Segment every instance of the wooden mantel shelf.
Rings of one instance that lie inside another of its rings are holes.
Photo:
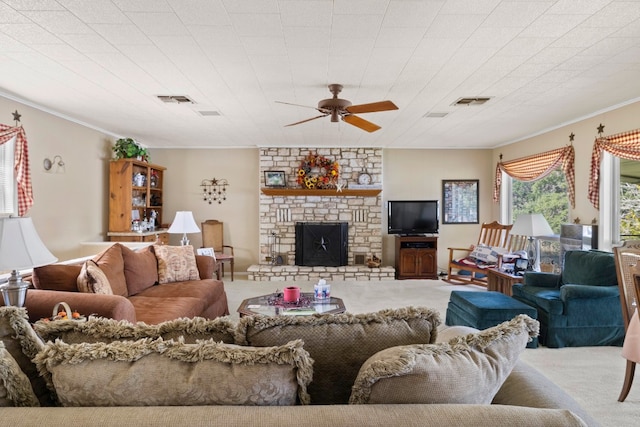
[[[339,197],[348,196],[375,197],[383,190],[379,188],[373,189],[344,189],[340,192],[335,190],[317,189],[312,190],[299,188],[262,188],[261,190],[263,194],[270,196],[332,196]]]

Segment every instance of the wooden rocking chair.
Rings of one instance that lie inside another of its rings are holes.
[[[487,286],[487,279],[486,275],[488,266],[475,263],[464,258],[472,252],[472,248],[449,248],[448,273],[445,281],[452,284],[474,284],[483,286]],[[512,252],[524,249],[527,241],[525,236],[511,235],[510,231],[513,225],[504,225],[496,221],[489,223],[483,223],[481,228],[479,237],[476,246],[481,245],[504,248],[509,252]]]

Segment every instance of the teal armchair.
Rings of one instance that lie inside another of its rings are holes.
[[[523,283],[515,284],[512,289],[513,298],[537,309],[540,326],[540,341],[543,345],[554,348],[563,347],[622,345],[624,338],[624,324],[620,308],[620,299],[615,262],[612,253],[594,250],[588,251],[566,251],[563,270],[561,274],[531,272],[525,274]]]

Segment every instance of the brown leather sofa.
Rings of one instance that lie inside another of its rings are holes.
[[[229,314],[227,298],[222,281],[214,279],[215,262],[212,257],[194,255],[199,275],[199,280],[178,281],[170,283],[159,284],[158,263],[152,246],[136,251],[116,243],[91,259],[105,273],[114,295],[80,292],[77,283],[84,261],[71,264],[56,264],[35,268],[30,279],[33,286],[28,290],[25,304],[31,322],[52,316],[52,310],[57,303],[66,302],[72,309],[83,315],[93,315],[132,322],[143,322],[152,324],[183,317],[202,317],[211,319]]]

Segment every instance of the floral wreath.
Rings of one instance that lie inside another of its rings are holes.
[[[337,187],[337,183],[339,176],[339,165],[337,161],[330,160],[325,157],[310,152],[301,163],[298,169],[297,176],[297,181],[303,188],[310,189],[332,189]]]

